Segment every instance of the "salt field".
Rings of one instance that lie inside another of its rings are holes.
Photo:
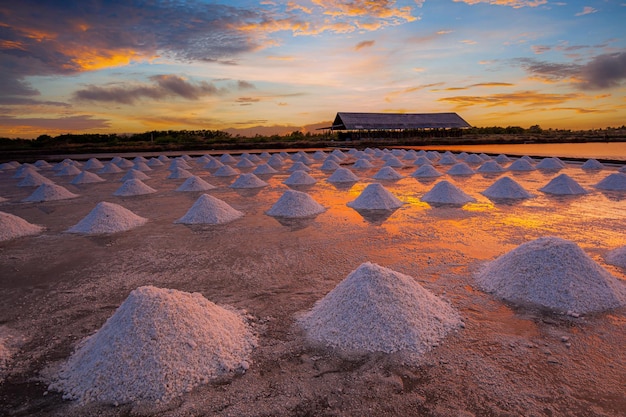
[[[0,236],[0,287],[4,296],[0,309],[0,416],[376,416],[385,415],[476,416],[624,416],[626,369],[626,193],[620,164],[605,163],[583,170],[584,160],[541,169],[541,159],[497,158],[504,171],[494,170],[495,156],[376,149],[336,151],[262,152],[161,157],[146,153],[146,162],[128,155],[110,162],[114,155],[81,158],[78,174],[59,176],[52,166],[41,165],[25,187],[15,175],[24,164],[0,164]],[[120,182],[132,169],[151,167],[146,179]],[[448,170],[461,161],[471,166],[472,175],[458,175]],[[50,181],[38,192],[37,174]],[[251,178],[262,187],[240,186]],[[91,172],[104,181],[85,182]],[[183,168],[192,176],[171,174]],[[381,171],[399,174],[376,178]],[[570,193],[575,184],[585,192]],[[75,167],[71,160],[57,167]],[[520,164],[534,169],[514,170]]]

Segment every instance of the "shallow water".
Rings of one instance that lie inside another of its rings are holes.
[[[220,226],[184,226],[173,222],[185,214],[201,193],[173,191],[185,180],[168,180],[165,166],[149,173],[145,183],[158,190],[156,194],[134,197],[113,197],[123,173],[103,176],[108,182],[73,186],[70,177],[53,179],[81,197],[75,199],[43,203],[20,203],[34,189],[14,187],[18,181],[0,173],[0,196],[10,199],[0,209],[47,228],[43,234],[0,243],[0,287],[6,299],[0,307],[0,323],[23,337],[0,392],[0,414],[29,415],[142,415],[130,406],[79,408],[46,391],[46,384],[36,381],[54,362],[68,357],[75,343],[97,330],[134,288],[145,284],[201,293],[211,301],[249,311],[261,338],[249,372],[223,385],[201,387],[172,404],[172,410],[150,411],[147,415],[401,415],[412,414],[433,415],[620,415],[626,406],[621,386],[626,378],[626,322],[624,310],[577,318],[508,305],[476,289],[471,275],[485,263],[527,241],[550,234],[577,242],[591,257],[623,281],[626,272],[603,262],[606,252],[626,244],[626,192],[604,193],[592,187],[616,168],[589,173],[572,163],[559,172],[506,173],[536,197],[513,203],[494,202],[479,194],[502,175],[445,176],[425,183],[408,176],[416,167],[397,168],[406,178],[382,184],[406,204],[393,212],[359,212],[346,206],[370,183],[382,164],[379,160],[371,170],[352,170],[361,180],[353,185],[334,185],[325,181],[331,173],[321,171],[316,161],[310,174],[319,182],[303,189],[328,210],[312,219],[284,221],[264,214],[288,188],[284,184],[289,164],[276,176],[261,176],[270,186],[254,190],[236,190],[228,187],[237,177],[219,178],[195,165],[191,171],[218,187],[207,192],[246,214],[242,219]],[[464,318],[467,327],[411,365],[403,365],[403,358],[373,354],[357,358],[310,347],[294,324],[294,316],[310,307],[364,261],[371,261],[414,277],[420,284],[451,302]],[[117,203],[150,221],[143,227],[115,235],[91,237],[63,233],[84,217],[100,200]],[[431,207],[419,198],[444,178],[478,200],[462,207]],[[537,190],[561,172],[570,175],[591,193],[572,197],[552,197]]]

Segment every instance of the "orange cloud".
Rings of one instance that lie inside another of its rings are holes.
[[[107,51],[85,48],[81,50],[67,50],[63,52],[69,56],[73,56],[72,61],[81,71],[90,71],[127,65],[134,61],[138,61],[147,58],[132,50]]]
[[[356,52],[357,51],[363,48],[372,47],[375,43],[375,41],[373,40],[366,40],[368,41],[363,41],[358,43],[355,47]]]
[[[559,104],[586,97],[584,95],[575,93],[565,94],[552,94],[540,93],[536,91],[522,91],[520,92],[480,96],[458,96],[441,98],[438,101],[450,103],[455,105],[460,108],[464,107],[480,105],[488,107],[505,106],[514,104],[528,106],[552,105]]]
[[[397,97],[401,95],[407,94],[424,89],[442,85],[445,83],[441,82],[439,83],[434,83],[417,86],[413,87],[409,87],[402,90],[391,92],[385,96],[385,101],[391,102]]]
[[[312,0],[312,2],[323,9],[325,14],[333,16],[364,16],[382,19],[400,19],[409,22],[415,21],[417,18],[411,15],[412,9],[409,7],[402,7],[398,8],[394,7],[396,1],[388,0],[373,1],[369,0],[354,0],[348,2],[344,0]]]
[[[515,8],[530,7],[537,7],[547,3],[547,0],[452,0],[455,2],[460,2],[465,3],[469,5],[473,5],[482,3],[486,3],[494,5],[507,6]]]

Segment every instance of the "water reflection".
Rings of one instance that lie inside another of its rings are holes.
[[[292,231],[302,230],[308,227],[314,223],[317,216],[314,216],[302,218],[298,218],[275,216],[270,216],[272,217],[283,226],[287,227]]]
[[[336,190],[341,191],[348,191],[358,182],[354,181],[356,182],[344,182],[334,183],[330,183]]]
[[[364,209],[353,209],[357,212],[362,216],[364,220],[365,220],[371,224],[376,225],[380,225],[384,223],[388,218],[398,210],[396,209],[386,210],[376,209],[378,210]]]

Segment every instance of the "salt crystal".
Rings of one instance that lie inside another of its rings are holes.
[[[226,153],[221,155],[220,160],[223,164],[234,164],[238,161],[231,155]]]
[[[147,219],[139,216],[127,209],[117,204],[105,202],[99,202],[96,206],[90,213],[74,226],[67,230],[68,233],[83,234],[105,234],[116,233],[129,230],[147,223]]]
[[[332,160],[327,160],[321,165],[320,169],[323,171],[334,171],[340,167],[340,165],[336,162]]]
[[[538,306],[561,312],[571,312],[583,314],[616,308],[626,305],[626,286],[590,258],[576,243],[556,237],[544,237],[523,244],[486,265],[476,278],[480,287],[487,292],[492,292],[498,297],[515,303]]]
[[[262,164],[257,166],[253,172],[256,175],[268,175],[277,173],[278,171],[268,164]]]
[[[91,158],[85,163],[84,168],[85,170],[100,169],[104,167],[104,164],[96,158]]]
[[[303,171],[309,172],[311,169],[302,162],[300,161],[296,161],[289,169],[288,167],[288,172]]]
[[[353,168],[358,169],[366,169],[373,168],[373,164],[367,159],[363,158],[360,158],[354,163]]]
[[[535,168],[541,170],[551,171],[552,170],[559,170],[563,168],[564,167],[562,163],[556,158],[545,158],[537,164]]]
[[[503,167],[497,162],[494,160],[491,160],[484,162],[476,171],[480,173],[498,173],[503,172],[505,171]]]
[[[110,162],[106,164],[102,168],[97,171],[98,174],[106,174],[117,173],[122,172],[122,169],[112,162]]]

